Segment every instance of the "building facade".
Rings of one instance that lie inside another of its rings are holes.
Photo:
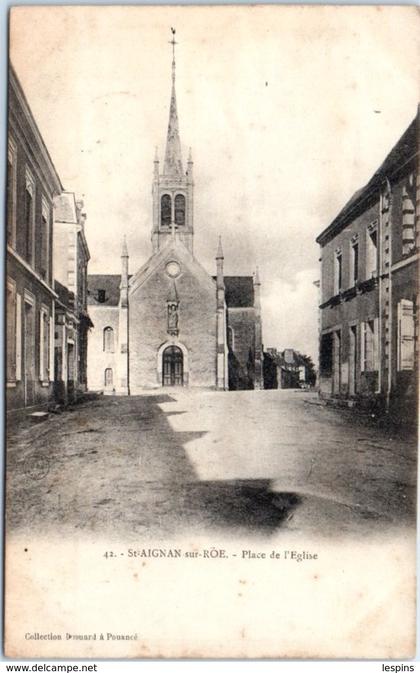
[[[9,73],[8,106],[7,226],[6,311],[6,367],[7,411],[47,406],[51,395],[54,378],[54,344],[55,297],[53,267],[53,200],[62,190],[61,183],[39,131],[15,72],[11,66]]]
[[[57,295],[55,315],[54,355],[55,359],[55,380],[54,389],[56,401],[64,404],[75,400],[79,394],[87,391],[87,354],[88,332],[92,325],[87,310],[87,268],[90,256],[85,234],[86,215],[83,211],[84,202],[76,200],[74,193],[64,192],[54,199],[54,246],[55,287]]]
[[[88,344],[88,384],[90,389],[120,394],[132,394],[145,388],[165,386],[188,386],[220,389],[262,387],[262,362],[260,284],[258,276],[224,276],[224,257],[220,240],[215,262],[215,275],[209,275],[194,255],[194,184],[191,151],[184,170],[179,131],[175,87],[175,59],[172,61],[172,85],[166,148],[162,169],[157,154],[154,160],[152,193],[153,197],[151,231],[152,255],[136,273],[129,275],[129,259],[127,246],[124,241],[121,256],[121,275],[89,275],[89,315],[94,325]]]
[[[396,414],[405,412],[415,414],[417,392],[419,305],[418,281],[419,241],[419,113],[366,186],[357,192],[334,220],[317,238],[321,251],[320,356],[320,394],[383,406]]]
[[[290,348],[285,349],[281,352],[274,348],[268,348],[264,355],[263,365],[264,381],[264,388],[269,389],[292,389],[313,387],[316,382],[316,375],[314,366],[310,358]]]

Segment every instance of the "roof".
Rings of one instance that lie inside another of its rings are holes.
[[[120,297],[120,290],[121,274],[88,274],[88,305],[118,306]],[[104,301],[98,301],[99,290],[105,291],[105,297]]]
[[[119,289],[121,278],[120,274],[88,274],[88,305],[118,306],[120,295],[120,289]],[[254,303],[254,297],[253,276],[224,276],[226,304],[228,308],[244,307],[253,307]],[[105,301],[98,301],[98,291],[102,289],[105,293]]]
[[[225,292],[225,297],[227,308],[254,307],[254,291],[253,276],[224,276]]]
[[[386,157],[384,161],[366,185],[357,190],[332,222],[316,239],[316,243],[324,244],[343,228],[355,217],[361,212],[367,208],[373,196],[377,195],[386,180],[391,178],[400,171],[402,167],[415,157],[417,148],[417,117],[411,123],[402,136]]]

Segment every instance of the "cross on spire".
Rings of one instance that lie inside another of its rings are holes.
[[[172,40],[169,42],[172,46],[172,77],[173,83],[175,80],[175,69],[176,65],[175,58],[175,45],[178,44],[175,39],[176,32],[175,28],[171,27],[172,36]]]

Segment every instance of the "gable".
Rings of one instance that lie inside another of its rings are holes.
[[[167,263],[176,262],[181,266],[181,273],[179,280],[186,274],[193,276],[200,285],[209,292],[215,293],[215,281],[192,255],[182,242],[178,240],[160,250],[147,261],[131,279],[129,283],[129,292],[130,296],[134,295],[138,289],[146,284],[156,275],[165,275],[170,282],[171,278],[166,272]]]

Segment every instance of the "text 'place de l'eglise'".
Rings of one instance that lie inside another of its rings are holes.
[[[148,388],[175,387],[226,390],[259,390],[265,388],[317,386],[321,399],[335,399],[339,404],[415,414],[418,361],[419,302],[417,290],[420,208],[418,167],[419,112],[366,185],[360,189],[316,238],[321,250],[319,293],[319,369],[317,378],[306,357],[289,347],[263,347],[263,322],[260,279],[256,267],[246,276],[229,275],[229,255],[224,256],[221,238],[214,254],[214,267],[209,273],[194,255],[194,237],[205,235],[194,227],[194,203],[200,201],[200,193],[194,193],[194,168],[191,150],[183,154],[177,112],[175,58],[173,54],[166,145],[162,160],[154,156],[150,226],[151,243],[149,259],[138,269],[129,269],[130,245],[135,249],[136,241],[121,240],[121,273],[112,275],[105,273],[88,275],[89,252],[83,202],[64,188],[12,65],[9,71],[8,163],[7,176],[7,411],[29,414],[72,402],[89,391],[118,395],[135,395]]]

